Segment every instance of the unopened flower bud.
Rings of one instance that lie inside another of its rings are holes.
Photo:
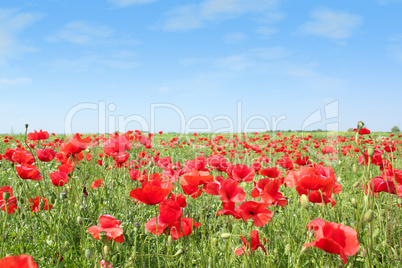
[[[170,245],[172,245],[174,242],[173,237],[170,235],[169,235],[167,240],[167,244]]]
[[[180,248],[175,254],[174,256],[177,256],[185,253],[184,249]]]
[[[45,201],[42,199],[41,198],[39,205],[39,210],[44,210],[45,206]]]
[[[83,225],[83,220],[79,215],[77,218],[77,224],[79,225]]]
[[[364,123],[361,121],[359,121],[357,125],[357,128],[359,132],[364,126]]]
[[[375,152],[375,151],[374,147],[370,146],[370,148],[369,146],[367,150],[367,154],[369,157],[373,157],[373,156]]]
[[[85,257],[89,259],[91,259],[93,257],[93,253],[90,249],[86,249],[85,252]]]
[[[65,241],[64,243],[64,247],[68,248],[70,245],[69,241]]]
[[[109,246],[105,245],[104,244],[102,251],[103,249],[103,253],[105,257],[109,256],[110,255],[110,251]]]
[[[357,165],[355,164],[353,164],[352,169],[354,173],[357,173],[358,169]]]
[[[360,180],[356,181],[353,185],[353,188],[358,188],[360,185]]]
[[[306,209],[310,208],[309,207],[309,199],[307,195],[303,194],[301,197],[301,206]]]
[[[5,202],[6,204],[9,199],[10,197],[10,192],[6,191],[4,192],[3,193],[3,198]]]
[[[402,197],[398,197],[397,199],[397,203],[398,205],[402,205]]]
[[[103,242],[106,240],[107,234],[105,231],[101,231],[100,233],[99,231],[99,239],[102,243]]]
[[[373,210],[370,209],[365,213],[364,218],[365,222],[369,223],[373,221],[374,217],[374,213]]]
[[[351,200],[351,204],[353,207],[357,207],[357,203],[358,203],[356,198],[352,198]]]
[[[229,239],[231,237],[231,233],[222,233],[220,237],[223,239]]]

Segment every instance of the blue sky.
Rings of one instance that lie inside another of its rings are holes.
[[[402,0],[328,1],[228,0],[167,1],[157,0],[68,0],[14,1],[0,0],[0,110],[1,118],[0,133],[24,133],[25,122],[30,124],[30,131],[41,129],[57,133],[89,133],[123,131],[134,129],[170,132],[209,132],[313,129],[346,130],[361,120],[373,131],[388,131],[395,125],[401,127],[402,63]]]

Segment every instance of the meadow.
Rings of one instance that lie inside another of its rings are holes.
[[[0,234],[0,267],[19,262],[18,267],[402,267],[402,136],[397,133],[372,133],[360,123],[355,132],[332,133],[324,132],[282,132],[223,134],[193,133],[188,135],[161,132],[153,134],[131,131],[106,135],[78,134],[71,136],[55,135],[47,131],[27,129],[26,135],[0,135]]]

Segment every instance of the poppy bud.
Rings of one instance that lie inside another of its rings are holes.
[[[374,217],[374,212],[370,209],[365,213],[364,218],[365,222],[369,223],[373,221]]]
[[[41,198],[39,205],[39,210],[44,210],[45,205],[45,201],[42,199]]]
[[[77,218],[77,224],[79,225],[83,225],[83,220],[79,215]]]
[[[222,233],[220,237],[223,239],[229,239],[231,237],[231,233]]]
[[[174,242],[173,237],[170,235],[169,235],[167,240],[167,244],[170,245],[172,245]]]
[[[174,255],[174,256],[178,256],[179,255],[184,254],[185,250],[184,252],[184,249],[180,248]]]
[[[106,257],[110,255],[110,250],[108,246],[106,245],[105,245],[102,250],[103,250],[103,253],[105,257]]]
[[[360,185],[360,180],[356,181],[353,185],[353,188],[358,188]]]
[[[64,243],[64,247],[68,248],[70,245],[69,241],[65,241]]]
[[[301,250],[301,254],[306,254],[310,251],[310,247],[305,247]]]
[[[310,208],[309,207],[309,199],[307,195],[303,194],[301,197],[301,206],[306,209]]]
[[[374,147],[370,146],[370,148],[369,146],[367,150],[367,154],[369,157],[373,157],[373,156],[375,152],[375,151]]]
[[[398,205],[402,205],[402,198],[400,197],[397,198],[397,203]]]
[[[25,124],[25,129],[27,130],[29,126],[29,124]]]
[[[355,164],[354,163],[352,169],[354,173],[357,173],[358,169],[357,165]]]
[[[357,125],[357,128],[359,132],[364,126],[364,123],[361,121],[359,121]]]
[[[177,170],[177,166],[173,166],[172,168],[175,172]]]
[[[9,199],[10,197],[10,192],[5,191],[4,193],[3,191],[3,198],[5,202],[6,204]]]
[[[62,191],[60,194],[60,198],[63,202],[67,197],[67,192],[66,191]]]
[[[99,239],[102,243],[103,242],[107,239],[106,238],[107,233],[104,231],[100,231],[102,232],[99,232]]]
[[[90,249],[86,249],[85,252],[85,257],[89,259],[91,259],[93,257],[93,253]]]
[[[367,195],[365,195],[363,199],[364,201],[365,206],[368,207],[369,203],[369,199]]]
[[[351,200],[351,204],[353,207],[357,207],[357,199],[356,198],[352,198]]]

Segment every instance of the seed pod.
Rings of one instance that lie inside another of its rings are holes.
[[[374,147],[370,146],[370,148],[369,146],[367,150],[367,154],[370,158],[371,157],[374,155],[375,151]]]
[[[357,125],[357,128],[359,132],[364,126],[364,123],[361,121],[359,121]]]
[[[103,242],[106,240],[107,234],[105,231],[101,231],[100,233],[99,231],[99,239],[102,243]]]

